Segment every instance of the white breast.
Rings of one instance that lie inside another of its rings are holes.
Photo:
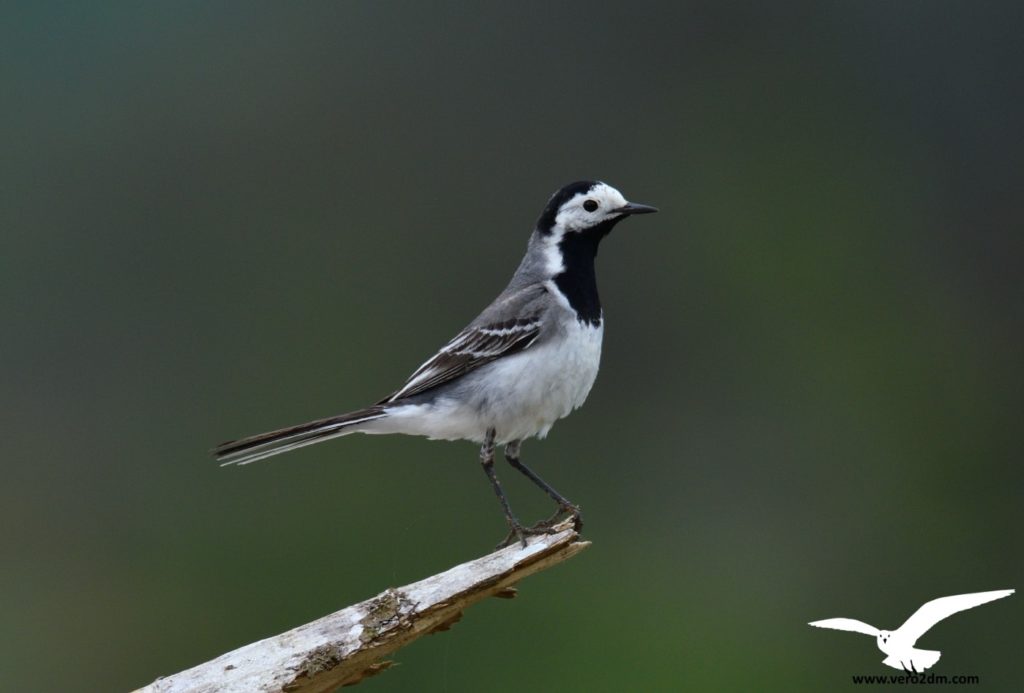
[[[586,325],[574,320],[565,326],[565,338],[553,340],[506,360],[494,369],[495,381],[504,383],[507,395],[492,407],[500,437],[515,440],[533,436],[544,438],[556,420],[564,417],[584,403],[595,381],[599,368],[603,331],[603,326]]]
[[[583,404],[596,378],[600,361],[603,327],[580,323],[574,318],[561,325],[562,334],[517,354],[500,359],[465,376],[460,390],[429,404],[413,405],[397,408],[371,432],[398,432],[422,435],[437,439],[465,439],[481,442],[488,427],[496,428],[498,444],[536,436],[543,439],[555,422]]]

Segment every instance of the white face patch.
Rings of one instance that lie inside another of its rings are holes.
[[[579,193],[561,206],[555,220],[554,232],[578,231],[589,228],[609,219],[619,216],[616,210],[627,204],[627,200],[618,190],[604,183],[598,182],[585,193]]]

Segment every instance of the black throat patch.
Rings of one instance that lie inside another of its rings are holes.
[[[558,244],[565,269],[553,278],[556,285],[566,298],[581,322],[596,327],[601,325],[602,313],[596,280],[595,261],[600,241],[609,233],[620,218],[615,218],[581,232],[566,232]]]

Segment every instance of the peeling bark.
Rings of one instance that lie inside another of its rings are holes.
[[[557,527],[557,533],[531,537],[526,548],[515,545],[452,568],[434,576],[400,588],[390,588],[375,597],[273,637],[255,642],[182,672],[159,679],[134,693],[241,693],[264,692],[313,693],[328,692],[384,671],[392,664],[382,658],[424,635],[447,630],[462,617],[463,609],[488,597],[510,598],[516,595],[514,584],[525,577],[562,562],[590,545],[580,540],[570,521]]]

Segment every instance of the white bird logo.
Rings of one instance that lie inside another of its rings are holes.
[[[811,622],[810,626],[863,633],[875,637],[878,648],[887,655],[883,663],[894,668],[916,673],[932,667],[940,658],[941,651],[915,649],[916,641],[937,623],[954,614],[1013,594],[1015,590],[1010,589],[949,596],[935,599],[924,604],[895,631],[880,630],[870,625],[854,619],[844,618],[834,618]]]

